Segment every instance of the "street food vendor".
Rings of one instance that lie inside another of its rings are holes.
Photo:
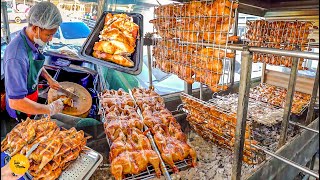
[[[20,32],[8,45],[5,51],[4,58],[4,67],[6,99],[6,108],[9,115],[17,120],[25,119],[28,116],[38,114],[44,114],[53,115],[62,111],[63,107],[63,102],[59,99],[47,105],[37,103],[38,95],[38,79],[40,75],[46,79],[51,88],[56,89],[60,87],[59,83],[54,79],[50,75],[43,66],[44,65],[45,57],[42,53],[43,49],[48,42],[52,40],[52,36],[56,33],[57,29],[62,21],[61,15],[57,7],[53,4],[49,2],[40,2],[33,6],[30,10],[27,17],[28,26],[23,28]]]

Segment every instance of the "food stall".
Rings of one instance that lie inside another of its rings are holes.
[[[307,2],[303,7],[309,17],[291,18],[285,17],[285,12],[297,13],[295,8],[302,5],[298,2],[280,2],[271,0],[267,2],[217,0],[213,1],[192,1],[154,6],[154,17],[150,22],[154,27],[154,32],[143,33],[143,17],[137,13],[128,13],[121,15],[117,12],[103,12],[85,43],[79,51],[79,58],[72,57],[68,54],[47,53],[46,69],[63,87],[77,95],[79,99],[61,113],[49,118],[38,114],[35,119],[22,122],[13,129],[12,122],[5,125],[5,138],[1,144],[2,152],[7,151],[11,156],[19,152],[25,154],[34,143],[31,139],[17,150],[17,143],[9,144],[26,136],[19,127],[25,126],[43,134],[35,124],[43,122],[51,124],[52,138],[59,140],[59,134],[54,133],[58,126],[63,135],[57,153],[45,164],[35,163],[25,176],[26,179],[45,177],[39,167],[53,174],[46,174],[61,179],[186,179],[289,179],[311,176],[319,178],[319,173],[313,170],[319,147],[319,113],[318,108],[319,64],[313,77],[300,76],[301,72],[306,71],[308,62],[319,60],[319,54],[311,51],[319,46],[318,22],[312,22],[308,18],[319,15],[314,12],[314,5],[319,6],[319,2]],[[101,67],[105,66],[118,71],[136,75],[141,72],[142,54],[142,46],[147,46],[149,78],[149,88],[128,88],[128,91],[109,89]],[[177,76],[185,81],[185,91],[161,96],[154,90],[152,72],[154,68]],[[241,40],[237,34],[238,16],[240,12],[258,15],[266,18],[246,22],[246,33]],[[60,97],[59,93],[48,88],[44,79],[39,79],[39,86],[42,104]],[[118,37],[124,38],[119,30],[108,31],[108,26],[119,28],[118,20],[129,26],[128,46],[120,46]],[[261,79],[251,79],[252,63],[263,63]],[[241,69],[239,82],[234,81],[236,52],[241,52]],[[289,73],[279,72],[269,69],[270,65],[286,68]],[[36,153],[42,151],[39,146],[30,157],[33,163],[36,159]],[[201,83],[200,88],[194,90],[191,85],[196,82]],[[65,137],[74,133],[80,137],[75,139]],[[69,140],[78,145],[74,147],[68,146]],[[17,129],[21,138],[14,136]],[[284,6],[295,10],[288,10]]]

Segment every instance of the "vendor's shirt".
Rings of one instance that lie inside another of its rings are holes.
[[[26,37],[27,43],[31,48],[33,53],[33,58],[38,60],[39,52],[37,48],[30,40],[25,33],[26,27],[19,32],[19,34],[7,45],[4,55],[4,76],[5,80],[6,102],[6,108],[8,112],[11,117],[16,118],[16,114],[14,110],[9,107],[8,98],[13,99],[22,99],[28,95],[34,93],[27,90],[27,80],[29,69],[29,61],[28,57],[27,48],[25,47],[24,40],[21,35]]]

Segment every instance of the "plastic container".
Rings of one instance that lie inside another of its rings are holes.
[[[113,69],[118,71],[123,72],[130,74],[136,75],[141,73],[143,60],[142,58],[143,54],[143,16],[140,14],[136,13],[114,12],[109,11],[105,11],[101,16],[80,50],[79,55],[83,60],[87,61]],[[132,17],[133,18],[133,22],[137,24],[139,27],[139,35],[136,41],[136,45],[134,53],[130,56],[129,57],[134,63],[134,67],[125,67],[112,62],[107,61],[96,58],[92,56],[94,43],[99,41],[100,30],[101,32],[102,28],[103,30],[105,17],[107,13],[116,14],[127,14],[127,15]]]

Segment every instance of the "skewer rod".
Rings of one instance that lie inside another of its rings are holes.
[[[255,148],[263,150],[265,153],[283,162],[300,170],[318,179],[319,179],[319,174],[318,174],[313,171],[298,164],[292,161],[287,159],[272,152],[267,150],[268,149],[263,148],[260,146],[252,144],[251,146],[255,147]]]

